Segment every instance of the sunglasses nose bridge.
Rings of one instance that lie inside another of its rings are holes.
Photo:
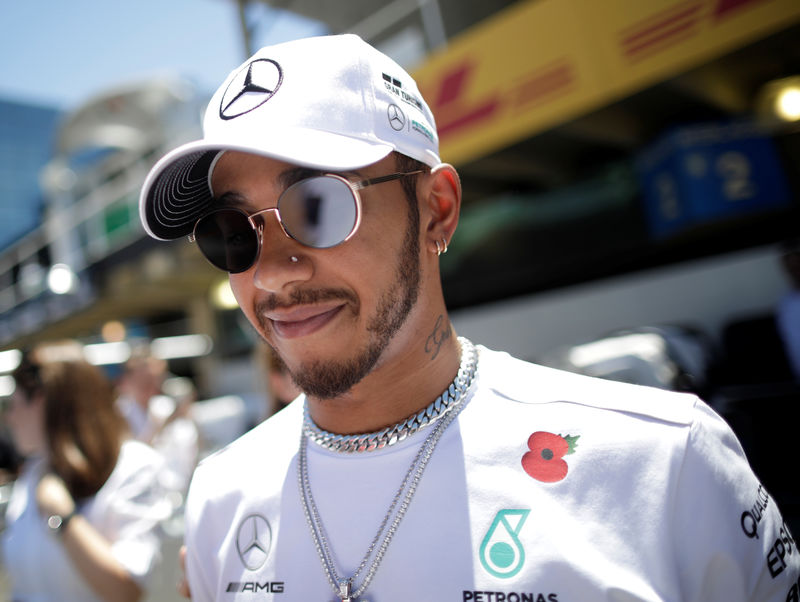
[[[277,224],[285,236],[291,239],[292,237],[287,231],[283,223],[278,207],[270,207],[248,215],[248,220],[253,230],[257,233],[259,246],[258,252],[260,253],[263,245],[266,226],[264,218],[257,221],[255,218],[264,214],[273,212],[275,216]]]
[[[272,207],[270,208],[264,209],[248,215],[248,220],[252,228],[258,232],[260,236],[263,236],[263,232],[265,228],[264,217],[258,223],[255,219],[256,217],[267,213],[274,212],[276,220],[278,224],[286,235],[289,236],[284,227],[278,207]]]

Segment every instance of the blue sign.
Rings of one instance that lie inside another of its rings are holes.
[[[698,225],[753,213],[767,211],[787,205],[790,201],[790,194],[773,141],[752,122],[713,124],[681,128],[671,131],[643,152],[637,159],[637,168],[642,188],[646,216],[651,234],[657,237],[665,237]]]

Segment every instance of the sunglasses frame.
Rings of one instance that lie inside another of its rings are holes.
[[[357,232],[361,222],[362,203],[359,191],[367,187],[422,173],[427,170],[421,169],[408,172],[397,172],[382,176],[354,182],[334,173],[327,173],[305,178],[286,188],[277,199],[276,206],[249,213],[237,207],[222,207],[207,212],[196,221],[188,238],[191,243],[197,243],[196,232],[200,222],[212,215],[221,211],[234,211],[244,215],[256,236],[257,249],[251,262],[243,269],[234,271],[223,268],[217,265],[200,249],[205,258],[215,267],[229,273],[241,273],[251,268],[258,260],[263,244],[264,221],[257,223],[254,218],[265,213],[274,212],[278,223],[284,235],[305,247],[315,249],[325,249],[335,247],[349,240]],[[285,195],[291,190],[314,178],[332,178],[345,184],[350,190],[355,204],[356,212],[355,221],[351,230],[345,238],[335,244],[324,247],[317,247],[304,243],[293,236],[286,228],[280,214],[280,204]]]

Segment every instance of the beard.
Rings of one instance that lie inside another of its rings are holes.
[[[306,395],[319,399],[332,399],[345,394],[373,370],[386,348],[403,325],[417,302],[420,290],[420,275],[419,210],[415,203],[408,203],[412,206],[395,272],[395,283],[382,292],[376,310],[367,323],[368,342],[347,359],[307,362],[289,370],[292,380]],[[334,290],[321,291],[297,291],[292,296],[292,302],[299,303],[338,297],[357,302],[349,292]],[[256,310],[256,315],[261,316],[264,312]],[[262,323],[262,330],[267,325]]]

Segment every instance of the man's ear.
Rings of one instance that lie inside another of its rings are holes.
[[[450,241],[457,226],[461,203],[461,183],[457,172],[453,166],[448,164],[439,164],[431,170],[425,192],[424,201],[426,205],[426,228],[427,244],[430,250],[434,252],[445,250]]]

